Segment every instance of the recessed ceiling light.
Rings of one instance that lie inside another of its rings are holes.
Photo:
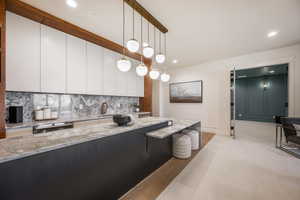
[[[77,2],[74,0],[66,0],[66,4],[71,7],[74,8],[78,7],[77,6]]]
[[[238,76],[238,78],[246,78],[248,76],[246,75],[242,75]]]
[[[272,31],[270,32],[266,35],[270,38],[271,38],[277,35],[278,33],[278,31]]]
[[[276,71],[273,70],[269,71],[269,73],[276,73],[274,72]]]
[[[174,59],[172,62],[175,64],[178,63],[178,60]]]

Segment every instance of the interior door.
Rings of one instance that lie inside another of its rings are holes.
[[[235,68],[231,71],[230,72],[230,120],[230,133],[231,137],[235,138],[236,134],[235,129],[235,122],[236,116],[235,117],[236,110],[235,112],[236,106],[235,108],[236,90],[236,72]]]

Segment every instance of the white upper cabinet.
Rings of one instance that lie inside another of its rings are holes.
[[[139,62],[131,59],[132,67],[129,72],[121,72],[117,67],[117,62],[121,55],[115,52],[73,36],[9,12],[6,12],[6,35],[7,39],[6,66],[6,91],[13,91],[35,92],[56,93],[81,94],[120,96],[144,96],[144,78],[137,75],[135,69]]]
[[[60,31],[58,31],[49,27],[42,25],[41,28],[41,40],[42,44],[41,49],[41,92],[58,93],[66,93],[66,34]]]
[[[144,77],[137,76],[137,96],[142,97],[144,97]]]
[[[86,93],[87,85],[87,70],[86,41],[83,40],[79,38],[69,35],[67,35],[67,92],[69,93],[80,94],[84,94]]]
[[[137,76],[135,68],[136,68],[136,65],[133,65],[130,71],[126,73],[128,73],[128,83],[127,92],[127,96],[137,96]],[[133,62],[131,63],[133,64]]]
[[[128,72],[122,72],[118,70],[117,71],[117,91],[116,95],[121,96],[127,96],[128,86]],[[117,67],[116,65],[115,67]]]
[[[134,60],[131,60],[132,64],[132,68],[129,73],[128,76],[129,76],[128,81],[128,89],[127,96],[144,97],[144,77],[138,76],[136,73],[136,67],[138,66],[139,62]]]
[[[117,95],[118,93],[118,85],[117,76],[118,70],[116,65],[117,57],[116,53],[107,49],[104,49],[104,74],[103,78],[104,82],[103,94],[106,95]]]
[[[6,59],[6,77],[7,81],[6,90],[11,91],[19,91],[36,92],[40,92],[40,82],[41,78],[40,75],[41,53],[40,24],[33,21],[17,15],[7,12],[6,19],[6,36],[7,40],[6,42],[7,46]]]
[[[103,64],[104,61],[103,56],[103,48],[99,46],[89,42],[87,42],[87,94],[92,94],[99,95],[103,94],[103,74],[104,69]]]
[[[124,72],[120,71],[117,67],[117,62],[121,57],[122,55],[115,53],[116,55],[116,59],[114,68],[116,68],[116,75],[117,87],[117,91],[116,95],[119,96],[127,96],[128,86],[128,82],[129,74],[128,72]]]

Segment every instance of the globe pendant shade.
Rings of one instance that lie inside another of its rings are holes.
[[[170,80],[170,76],[171,75],[165,73],[161,74],[161,81],[166,82],[168,82]]]
[[[130,39],[127,43],[126,45],[128,50],[131,52],[135,53],[136,52],[139,50],[139,42],[138,41],[134,39]]]
[[[137,75],[141,76],[145,76],[148,72],[148,70],[147,66],[146,66],[142,63],[140,64],[136,67],[136,71]]]
[[[149,76],[150,74],[150,78],[155,80],[159,78],[160,72],[156,70],[152,70],[151,72],[150,70]]]
[[[131,68],[131,62],[127,59],[123,57],[122,59],[121,57],[121,59],[117,61],[117,66],[120,71],[125,72],[129,71]]]
[[[143,55],[147,58],[151,58],[152,57],[154,53],[154,49],[152,47],[148,46],[147,46],[145,47],[144,47],[143,51]]]
[[[157,54],[156,57],[156,62],[161,64],[165,62],[165,55],[160,53],[161,54]]]

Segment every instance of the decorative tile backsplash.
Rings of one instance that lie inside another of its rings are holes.
[[[123,113],[132,113],[135,105],[139,103],[139,97],[124,97],[110,96],[76,95],[48,94],[34,93],[18,92],[6,92],[6,109],[10,106],[23,106],[23,122],[29,122],[33,120],[33,111],[38,108],[49,107],[54,111],[58,111],[60,118],[66,118],[70,116],[80,116],[99,115],[100,113],[101,104],[105,102],[107,103],[109,107],[107,112],[108,114]]]

